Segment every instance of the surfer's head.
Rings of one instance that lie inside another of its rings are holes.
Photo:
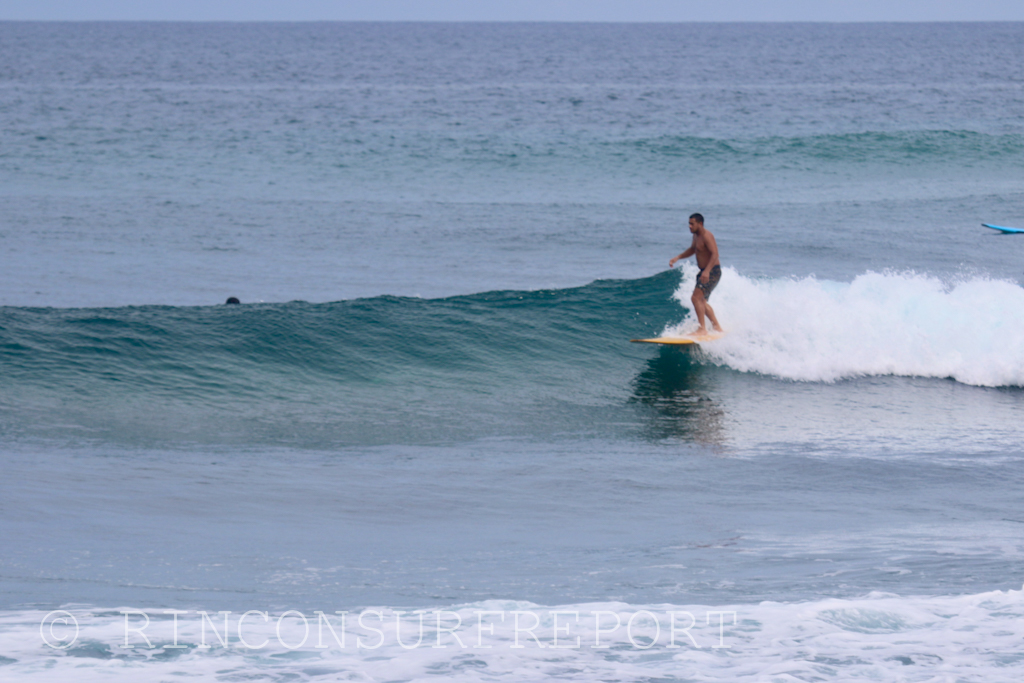
[[[702,214],[698,213],[693,213],[689,218],[689,228],[692,233],[696,233],[702,226],[703,228],[704,220]]]
[[[238,298],[232,296],[227,299],[225,303],[228,304],[240,304],[240,302]]]

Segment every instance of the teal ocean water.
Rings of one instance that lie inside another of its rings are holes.
[[[0,23],[0,672],[5,680],[222,680],[1013,681],[1020,677],[1024,366],[1024,240],[987,231],[980,222],[1024,226],[1024,27],[1018,24],[843,25],[294,24]],[[724,275],[711,300],[729,335],[690,351],[629,343],[629,339],[690,330],[695,266],[666,267],[690,243],[685,218],[700,210],[720,245]]]

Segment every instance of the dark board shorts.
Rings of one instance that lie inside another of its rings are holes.
[[[707,301],[720,280],[721,276],[721,269],[720,265],[715,265],[711,269],[707,283],[702,282],[701,278],[704,272],[702,269],[698,274],[697,279],[696,288],[701,290],[704,294],[705,301]]]

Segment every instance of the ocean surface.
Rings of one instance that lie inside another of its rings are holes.
[[[238,24],[0,23],[0,679],[12,681],[900,681],[1015,682],[1024,672],[1024,236],[990,232],[980,222],[1024,227],[1024,24]],[[690,351],[628,342],[696,327],[689,303],[697,268],[667,264],[690,244],[686,217],[699,210],[718,241],[725,274],[710,300],[728,336]]]

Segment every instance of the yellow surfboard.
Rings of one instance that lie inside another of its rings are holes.
[[[673,337],[662,337],[646,339],[632,339],[631,342],[660,344],[667,345],[696,345],[718,339],[724,336],[726,332],[713,332],[705,335],[695,336],[690,335]]]

